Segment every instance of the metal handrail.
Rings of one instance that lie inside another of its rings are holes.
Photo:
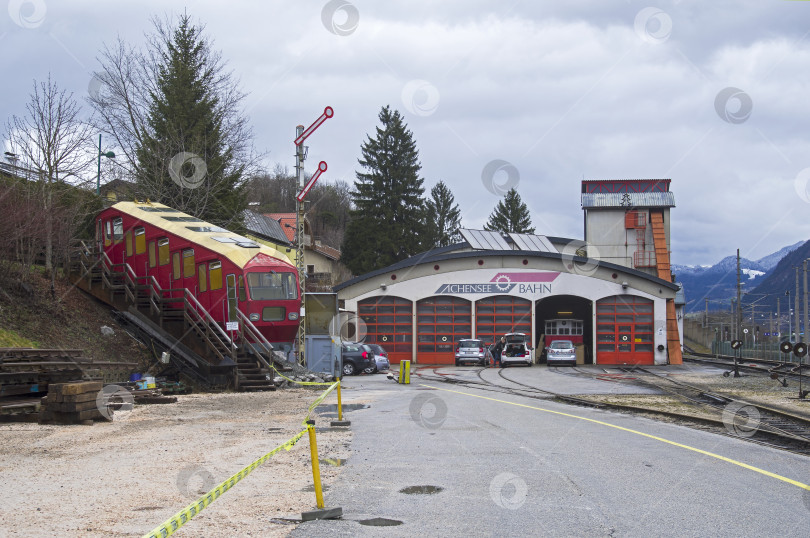
[[[272,345],[258,330],[244,313],[237,309],[237,316],[242,324],[243,330],[246,336],[252,338],[254,342],[260,344],[269,352],[270,352],[274,349]],[[268,363],[264,358],[261,353],[258,353],[253,347],[248,345],[247,347],[251,349],[263,365],[269,370],[274,370],[275,368]],[[247,343],[250,343],[247,338],[246,339]]]
[[[127,263],[113,264],[106,252],[101,251],[99,256],[103,273],[115,273],[124,275],[125,285],[125,291],[134,300],[134,296],[127,286],[127,284],[133,287],[140,285],[135,283],[145,280],[147,286],[150,290],[150,300],[155,299],[160,302],[184,301],[184,312],[193,312],[195,318],[210,328],[220,346],[228,350],[232,356],[238,347],[221,327],[202,306],[187,288],[163,289],[153,275],[136,276],[133,268]],[[182,290],[184,298],[165,297],[165,293]],[[107,279],[108,287],[120,289],[118,285],[114,285]],[[113,271],[113,268],[123,267],[123,271]]]

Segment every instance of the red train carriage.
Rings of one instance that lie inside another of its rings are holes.
[[[172,291],[184,288],[190,291],[216,322],[227,328],[227,322],[238,322],[238,308],[274,346],[293,342],[298,329],[301,302],[296,269],[281,252],[161,204],[155,203],[120,202],[101,212],[97,217],[96,238],[99,249],[105,252],[113,264],[126,263],[138,277],[154,277],[164,294],[179,297],[182,292]]]

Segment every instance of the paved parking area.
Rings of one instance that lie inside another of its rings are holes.
[[[339,477],[327,486],[326,505],[343,507],[344,520],[301,523],[292,536],[536,535],[549,536],[744,536],[805,535],[810,521],[810,467],[806,458],[735,439],[636,417],[413,379],[411,386],[397,385],[380,375],[345,379],[344,401],[369,405],[347,413],[353,433],[350,455]],[[507,372],[553,383],[556,391],[569,390],[575,379],[535,367]],[[375,527],[359,523],[381,518],[397,526]]]

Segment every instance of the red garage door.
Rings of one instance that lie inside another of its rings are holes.
[[[471,337],[471,301],[454,297],[431,297],[417,301],[417,359],[420,364],[454,364],[455,354],[455,344],[458,340]]]
[[[390,362],[395,363],[412,358],[412,326],[413,304],[410,300],[398,297],[388,296],[381,296],[358,301],[358,314],[366,324],[367,334],[365,342],[380,344],[388,353]]]
[[[596,356],[597,364],[633,364],[650,365],[654,364],[653,341],[653,301],[640,297],[623,295],[608,297],[597,301]]]
[[[533,342],[531,320],[531,301],[511,296],[498,296],[476,301],[476,338],[482,339],[488,343],[492,343],[499,337],[511,332],[520,332],[529,335],[529,342]]]

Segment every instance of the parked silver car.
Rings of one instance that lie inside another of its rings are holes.
[[[476,364],[482,366],[487,365],[490,358],[489,349],[481,339],[462,339],[457,343],[455,351],[455,366],[466,364]]]
[[[366,344],[373,350],[376,367],[372,369],[372,372],[367,372],[365,373],[383,372],[383,373],[388,371],[390,367],[390,362],[386,350],[381,346],[377,344]]]
[[[547,363],[549,366],[563,364],[568,364],[572,366],[576,366],[576,352],[574,344],[571,340],[556,340],[551,342],[547,348]]]
[[[509,333],[504,336],[506,341],[501,356],[501,366],[504,368],[514,365],[525,365],[529,367],[533,365],[532,352],[532,347],[530,343],[530,337],[524,333]]]

